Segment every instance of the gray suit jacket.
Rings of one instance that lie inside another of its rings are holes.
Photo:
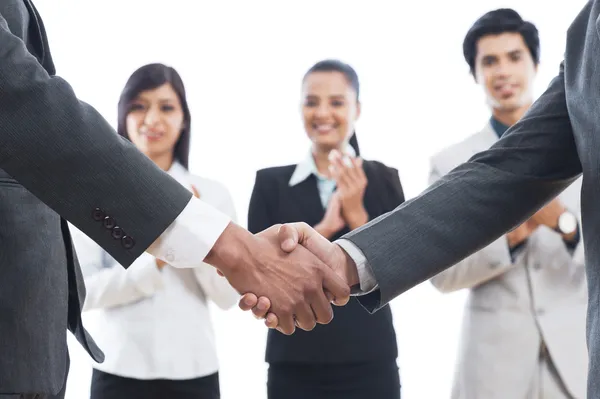
[[[61,389],[65,378],[67,353],[66,334],[67,327],[96,361],[102,361],[103,355],[82,326],[80,312],[86,294],[66,220],[71,222],[100,245],[124,266],[128,266],[173,222],[189,201],[191,193],[159,169],[132,145],[118,136],[110,126],[92,107],[79,101],[67,83],[54,75],[55,71],[42,23],[30,0],[2,0],[0,4],[0,187],[0,387],[0,393],[24,393],[55,394]]]
[[[546,227],[539,227],[528,239],[512,260],[506,236],[502,236],[486,247],[432,278],[432,284],[442,292],[451,292],[465,288],[470,289],[464,312],[462,331],[452,395],[452,399],[484,399],[526,398],[538,379],[535,365],[539,357],[541,339],[545,343],[563,383],[574,399],[586,398],[586,380],[588,363],[585,336],[585,314],[587,307],[587,289],[584,266],[583,240],[572,252],[557,233]],[[477,153],[488,148],[499,139],[489,122],[483,130],[435,155],[432,159],[430,180],[432,184],[455,167]],[[579,178],[560,195],[561,202],[572,212],[579,214],[579,195],[582,182]]]
[[[375,311],[403,292],[432,277],[486,246],[527,219],[545,204],[562,192],[583,173],[581,199],[583,224],[582,230],[586,251],[586,268],[589,290],[587,321],[587,336],[590,359],[588,378],[588,398],[600,398],[600,213],[597,209],[600,199],[600,75],[598,67],[600,56],[600,34],[599,30],[600,0],[593,0],[588,2],[568,30],[566,54],[558,75],[522,119],[489,149],[478,154],[446,175],[416,198],[406,202],[395,210],[350,233],[346,237],[364,253],[379,285],[378,290],[359,299],[369,310]]]

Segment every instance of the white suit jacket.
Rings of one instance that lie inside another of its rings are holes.
[[[584,265],[583,236],[575,251],[568,251],[560,235],[544,226],[535,231],[512,261],[505,236],[431,279],[434,286],[442,292],[450,292],[462,289],[470,290],[465,310],[452,399],[524,399],[534,380],[542,339],[546,346],[561,378],[569,392],[577,399],[585,399],[588,362],[585,331],[586,327],[587,289]],[[430,183],[435,181],[476,153],[489,148],[498,138],[490,123],[482,131],[432,157]],[[581,184],[580,178],[558,197],[565,206],[579,217],[580,211],[579,201]]]

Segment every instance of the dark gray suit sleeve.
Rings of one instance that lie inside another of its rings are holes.
[[[524,221],[567,187],[581,174],[581,168],[566,105],[562,65],[559,74],[521,120],[516,124],[489,150],[477,154],[442,178],[416,198],[405,203],[391,212],[350,233],[344,237],[354,243],[365,255],[379,285],[379,293],[360,298],[369,311],[375,311],[402,293],[437,274],[484,247]]]
[[[23,41],[11,33],[5,19],[0,15],[0,127],[0,167],[41,200],[99,244],[124,266],[131,264],[176,218],[191,198],[191,193],[158,168],[126,140],[120,138],[95,109],[77,99],[71,87],[62,79],[49,75],[27,49]],[[96,208],[110,218],[105,226],[93,218]],[[117,238],[124,234],[132,239],[113,238],[113,233]],[[123,230],[112,230],[113,224],[117,225]]]

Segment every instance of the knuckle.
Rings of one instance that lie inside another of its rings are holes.
[[[342,293],[344,297],[349,297],[351,293],[351,290],[349,286],[344,286],[342,289]]]
[[[317,288],[314,284],[310,284],[306,283],[303,290],[305,296],[314,296],[318,291],[317,292]],[[319,269],[318,269],[319,271],[321,270]]]
[[[280,316],[285,317],[289,316],[293,313],[292,312],[293,307],[288,303],[287,303],[280,306],[280,310],[279,312]]]

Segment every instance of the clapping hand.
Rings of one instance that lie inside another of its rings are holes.
[[[317,224],[314,228],[320,234],[329,239],[342,229],[347,224],[342,215],[341,200],[339,192],[334,192],[330,199],[324,216],[321,222]]]
[[[342,210],[342,215],[351,229],[357,228],[368,222],[369,218],[366,210],[364,207],[363,200],[368,181],[363,168],[363,160],[360,158],[352,158],[347,156],[343,156],[339,151],[333,150],[330,154],[330,173],[336,182],[337,188],[336,192],[339,196]]]

